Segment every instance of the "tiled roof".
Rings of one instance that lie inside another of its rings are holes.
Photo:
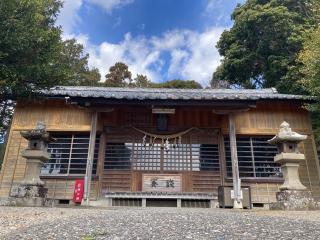
[[[201,100],[269,100],[276,99],[283,100],[294,100],[309,101],[313,98],[309,96],[285,94],[279,94],[276,89],[272,88],[266,89],[167,89],[163,88],[159,89],[147,88],[118,88],[96,87],[61,86],[50,89],[49,91],[45,91],[45,95],[49,97],[52,96],[77,97],[84,98],[99,98],[121,100],[192,100],[194,101]]]

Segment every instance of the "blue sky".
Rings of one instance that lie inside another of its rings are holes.
[[[89,65],[99,68],[103,79],[110,66],[119,61],[125,62],[133,74],[146,74],[153,82],[161,82],[173,79],[183,79],[196,80],[204,86],[209,84],[212,73],[219,64],[220,58],[215,45],[223,31],[232,25],[230,15],[238,2],[242,4],[243,0],[66,0],[56,23],[62,26],[64,38],[75,38],[84,45],[85,51],[90,54]]]

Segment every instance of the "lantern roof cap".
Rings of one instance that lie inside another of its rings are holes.
[[[293,129],[290,128],[290,124],[285,121],[280,125],[280,126],[278,134],[276,136],[269,140],[267,141],[271,144],[277,144],[285,142],[294,142],[298,143],[302,141],[307,139],[307,135],[302,135],[291,130]]]

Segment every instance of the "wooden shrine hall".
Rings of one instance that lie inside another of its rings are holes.
[[[55,140],[49,146],[50,159],[41,169],[41,178],[48,190],[48,197],[62,203],[72,202],[76,180],[84,180],[84,201],[96,206],[107,199],[114,207],[127,205],[138,206],[166,203],[179,200],[178,205],[184,207],[205,205],[209,202],[217,201],[218,186],[233,186],[235,196],[239,193],[240,184],[250,188],[252,202],[254,206],[263,206],[275,201],[275,195],[283,181],[281,170],[273,159],[278,149],[266,142],[276,134],[281,123],[286,120],[294,131],[309,136],[299,147],[306,157],[306,161],[299,169],[300,180],[312,193],[315,199],[320,199],[319,165],[315,143],[308,112],[303,105],[313,100],[305,96],[280,94],[274,89],[247,90],[223,89],[200,90],[196,89],[146,89],[90,87],[56,87],[39,94],[39,100],[34,102],[18,102],[14,115],[0,176],[0,198],[7,198],[13,185],[24,180],[26,161],[21,155],[21,151],[26,148],[27,141],[21,137],[20,131],[33,129],[38,121],[44,122],[48,131]]]

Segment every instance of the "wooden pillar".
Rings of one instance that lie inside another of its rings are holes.
[[[92,168],[94,156],[95,144],[96,138],[97,122],[97,118],[98,114],[95,110],[92,114],[91,124],[90,135],[89,145],[86,170],[85,180],[84,199],[86,200],[86,204],[89,205],[90,194],[91,184],[92,172]]]
[[[235,125],[234,114],[230,112],[229,117],[229,130],[230,148],[231,152],[232,168],[233,189],[234,208],[238,208],[239,209],[243,208],[242,203],[241,185],[241,181],[239,175],[238,158],[237,153],[236,134]]]
[[[218,141],[219,145],[219,162],[221,178],[221,185],[223,186],[225,185],[226,171],[227,173],[226,167],[226,163],[225,158],[226,160],[225,152],[225,148],[223,135],[220,130],[219,133]]]
[[[101,196],[102,188],[102,179],[104,172],[104,164],[106,141],[106,134],[104,131],[100,136],[99,150],[98,153],[97,170],[96,169],[97,173],[96,171],[99,180],[98,181],[98,188],[97,186],[98,198],[102,197]]]

